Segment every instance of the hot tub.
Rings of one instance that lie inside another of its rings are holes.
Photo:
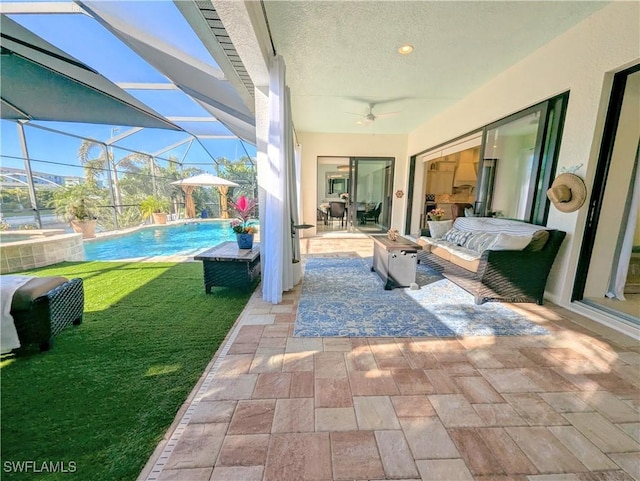
[[[44,229],[42,230],[8,231],[0,231],[0,274],[6,274],[58,263],[65,261],[85,261],[85,253],[81,234],[69,234],[61,229]]]

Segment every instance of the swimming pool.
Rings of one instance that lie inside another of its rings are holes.
[[[114,260],[154,256],[187,255],[193,255],[193,252],[214,246],[222,242],[236,239],[235,234],[229,226],[229,221],[222,220],[163,226],[146,227],[121,236],[85,241],[84,246],[87,260]]]

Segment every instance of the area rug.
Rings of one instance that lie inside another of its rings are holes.
[[[371,271],[372,259],[315,257],[306,261],[302,289],[293,336],[306,337],[426,337],[546,335],[549,331],[499,303],[474,304],[473,296],[426,266],[418,264],[416,281],[420,289],[399,288],[384,291],[383,282],[377,273]]]

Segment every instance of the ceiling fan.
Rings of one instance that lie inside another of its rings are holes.
[[[400,114],[400,112],[391,112],[376,114],[373,113],[373,109],[376,105],[376,103],[368,103],[369,111],[366,115],[349,112],[344,112],[351,115],[355,115],[362,118],[355,123],[363,125],[368,125],[374,122],[378,119],[394,116]]]

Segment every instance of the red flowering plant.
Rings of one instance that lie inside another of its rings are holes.
[[[231,228],[235,233],[242,234],[253,234],[257,232],[258,228],[254,221],[250,220],[255,207],[257,203],[255,199],[249,199],[245,196],[240,196],[234,203],[233,199],[229,201],[231,205],[236,211],[239,217],[240,218],[233,219],[230,223]]]

